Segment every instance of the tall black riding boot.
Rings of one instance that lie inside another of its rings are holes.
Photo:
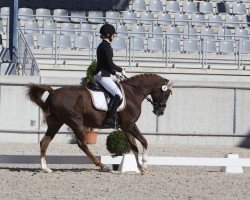
[[[120,99],[119,95],[115,95],[112,100],[109,106],[109,108],[105,119],[102,125],[105,128],[114,128],[115,126],[115,120],[117,109],[121,104],[122,103],[122,99]]]

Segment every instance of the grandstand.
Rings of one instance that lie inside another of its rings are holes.
[[[18,49],[17,53],[18,65],[10,62],[8,53],[9,37],[9,26],[10,0],[0,0],[0,32],[2,39],[2,45],[0,57],[1,63],[1,74],[34,75],[38,75],[40,83],[48,77],[55,77],[53,81],[59,77],[68,77],[77,78],[72,83],[78,83],[79,78],[84,76],[87,68],[91,61],[96,58],[96,48],[100,42],[99,28],[105,23],[112,23],[116,28],[118,33],[112,44],[114,51],[114,60],[120,67],[125,67],[129,75],[146,72],[158,73],[177,81],[196,81],[189,84],[189,87],[202,87],[222,89],[225,91],[229,89],[236,90],[240,88],[245,90],[249,84],[250,66],[250,41],[249,37],[250,17],[250,0],[211,0],[205,1],[195,0],[191,1],[185,0],[172,1],[162,0],[55,0],[42,0],[38,1],[28,0],[19,0],[18,17]],[[249,132],[248,126],[244,123],[240,133],[244,135]],[[229,130],[226,128],[221,132],[214,129],[210,132],[224,134]],[[233,128],[233,134],[237,133],[237,121]],[[207,129],[200,128],[200,132],[208,134]],[[235,102],[236,96],[230,96],[230,100]],[[244,114],[243,122],[250,114]],[[239,112],[231,114],[238,117]],[[176,126],[180,133],[183,130]],[[184,126],[184,132],[189,132]],[[176,132],[172,129],[167,130],[171,132]],[[240,116],[234,120],[241,120]],[[54,84],[51,79],[48,83]],[[27,78],[29,80],[38,80]]]
[[[149,62],[159,67],[173,67],[205,69],[249,69],[250,42],[249,37],[249,9],[250,1],[244,0],[240,1],[220,1],[216,0],[206,1],[182,1],[148,0],[120,1],[93,1],[81,0],[69,1],[65,0],[51,1],[39,1],[19,0],[19,6],[18,17],[20,30],[26,41],[40,68],[48,64],[65,65],[69,64],[76,69],[82,69],[83,65],[88,65],[90,59],[95,59],[95,50],[100,41],[99,30],[103,23],[111,23],[115,25],[118,33],[116,38],[112,45],[115,52],[115,58],[121,66],[134,66],[136,62],[145,67]],[[4,46],[8,46],[8,18],[9,12],[8,1],[0,1],[0,33],[2,34]]]

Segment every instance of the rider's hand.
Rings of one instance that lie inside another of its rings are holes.
[[[124,68],[121,73],[123,76],[126,76],[126,72]]]

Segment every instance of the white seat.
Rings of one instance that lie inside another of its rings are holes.
[[[183,13],[197,13],[197,7],[195,2],[191,1],[184,1],[183,4],[182,8],[183,6]]]
[[[128,29],[126,25],[121,25],[119,24],[116,28],[117,35],[120,36],[127,36],[128,34]]]
[[[115,50],[127,50],[127,43],[125,39],[126,38],[120,37],[115,37],[112,42],[111,44],[114,51]]]
[[[36,18],[35,16],[36,20],[49,20],[47,21],[51,20],[51,16],[50,11],[51,10],[43,8],[40,8],[36,9]]]
[[[245,29],[236,28],[235,31],[235,39],[238,40],[249,40],[249,35],[247,30]]]
[[[62,35],[57,35],[56,38],[56,47],[59,48],[66,49],[70,49],[72,48],[71,44],[71,40],[70,36]]]
[[[61,26],[61,34],[65,35],[74,36],[75,34],[75,28],[73,23],[62,23]]]
[[[163,51],[163,44],[162,39],[158,38],[148,38],[148,43],[147,50],[150,51],[155,52],[159,51]]]
[[[34,18],[33,14],[33,10],[29,8],[19,8],[18,11],[18,19],[21,20],[33,20]]]
[[[45,21],[43,25],[43,33],[46,34],[55,34],[57,30],[57,27],[55,23],[51,21]]]
[[[93,34],[93,29],[91,24],[85,24],[81,23],[80,26],[80,35],[85,36],[83,35],[88,36],[94,35]]]
[[[203,1],[199,2],[199,12],[203,14],[213,14],[213,7],[211,2],[208,2]]]
[[[37,42],[37,47],[46,48],[53,48],[53,36],[49,34],[40,34],[42,35],[38,35]]]
[[[0,33],[4,33],[4,30],[2,21],[0,21]]]
[[[211,26],[216,27],[221,27],[222,25],[222,19],[220,15],[210,15],[208,19],[208,23],[211,28]]]
[[[181,12],[180,11],[180,8],[179,1],[167,1],[166,4],[166,12],[177,13]]]
[[[217,36],[219,40],[229,40],[230,39],[231,41],[232,37],[231,30],[227,28],[222,28],[222,27],[218,29],[218,33]]]
[[[198,37],[197,30],[193,27],[184,27],[183,34],[183,38],[186,39],[198,39]]]
[[[134,38],[134,36],[131,40],[131,50],[136,51],[144,51],[145,49],[144,38]]]
[[[162,2],[161,0],[150,0],[149,5],[149,11],[152,12],[162,12],[163,11],[163,7]]]
[[[241,40],[240,43],[240,54],[250,54],[250,41],[248,40]]]
[[[180,32],[178,27],[169,27],[166,32],[168,38],[180,38]]]
[[[149,28],[149,37],[159,38],[163,38],[163,33],[162,35],[163,32],[161,27],[159,26],[153,26]]]
[[[207,38],[203,40],[203,52],[206,53],[217,53],[216,44],[215,40],[211,40],[208,38]]]
[[[220,40],[219,43],[219,53],[224,54],[230,54],[235,52],[234,49],[234,45],[232,40]]]
[[[198,40],[192,39],[185,39],[183,45],[183,51],[187,53],[192,53],[199,52],[199,45]]]
[[[101,11],[89,11],[88,16],[88,22],[91,23],[95,23],[97,24],[104,23],[104,19],[103,14]]]
[[[1,9],[0,7],[1,18],[4,19],[8,19],[9,15],[10,8],[8,7],[2,7]]]
[[[235,14],[242,15],[246,15],[247,14],[246,11],[246,7],[244,3],[235,2],[234,4],[233,2],[232,9],[232,13]]]
[[[172,22],[170,14],[162,12],[159,12],[157,16],[158,16],[157,19],[157,21],[158,25],[172,25]]]
[[[175,38],[176,39],[171,38],[173,39],[169,39],[167,43],[167,47],[166,50],[170,52],[181,52],[181,49],[180,40]]]
[[[145,0],[134,0],[132,3],[132,10],[135,11],[146,11],[146,5]]]
[[[25,34],[24,36],[26,41],[30,48],[34,48],[35,46],[34,39],[33,35],[29,34]]]
[[[193,14],[191,17],[191,22],[192,26],[206,26],[206,23],[205,16],[201,14]]]
[[[28,34],[39,34],[39,27],[37,22],[33,21],[26,21],[24,27],[24,32]]]
[[[201,33],[201,38],[204,39],[204,38],[208,39],[212,40],[210,39],[215,39],[215,34],[213,29],[212,28],[208,28],[204,27],[201,29],[200,35]]]
[[[85,11],[71,11],[70,21],[71,20],[73,22],[78,22],[80,23],[87,22],[86,18],[86,14]]]
[[[189,25],[189,21],[188,16],[187,14],[176,13],[178,14],[175,14],[175,19],[174,24],[177,26],[188,26]]]
[[[55,9],[53,12],[53,18],[55,21],[62,22],[69,22],[69,20],[68,11],[63,9]]]
[[[91,49],[91,45],[90,38],[87,36],[76,36],[74,42],[74,48],[79,49]]]
[[[134,24],[131,29],[131,35],[135,37],[146,37],[146,32],[145,27],[140,25]]]
[[[238,16],[231,15],[227,15],[225,19],[225,25],[230,28],[234,28],[239,27],[239,21]]]
[[[147,24],[152,25],[154,22],[154,17],[153,13],[143,12],[142,14],[141,12],[140,19],[140,23],[143,24]]]
[[[106,22],[111,24],[115,24],[120,21],[120,13],[116,11],[107,11],[106,14]]]
[[[125,11],[124,13],[123,11],[123,18],[122,16],[123,20],[123,23],[128,24],[137,24],[137,18],[136,13],[132,12]]]

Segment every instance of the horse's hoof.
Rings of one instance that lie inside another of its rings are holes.
[[[42,168],[42,172],[47,173],[51,173],[53,171],[51,169],[47,168]]]
[[[109,167],[105,165],[105,167],[104,165],[101,169],[102,172],[110,172],[111,171]]]
[[[138,168],[140,169],[141,175],[143,175],[147,174],[147,169],[143,167]]]

